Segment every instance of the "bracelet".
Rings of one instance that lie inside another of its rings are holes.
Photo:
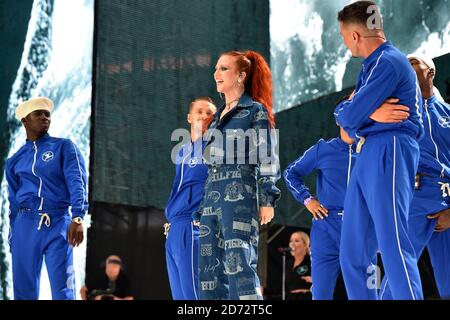
[[[312,200],[315,199],[311,196],[309,197],[308,198],[303,201],[305,202],[303,202],[305,206]]]

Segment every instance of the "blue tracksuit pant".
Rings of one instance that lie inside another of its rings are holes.
[[[342,219],[342,212],[332,211],[328,211],[328,217],[322,220],[313,220],[311,231],[311,246],[312,274],[313,284],[311,289],[314,300],[332,300],[337,278],[341,271],[339,259]]]
[[[178,216],[173,218],[170,222],[171,224],[166,243],[166,259],[170,282],[172,296],[174,300],[198,300],[198,246],[199,228],[193,224],[191,215],[186,216]]]
[[[208,171],[209,176],[205,186],[205,197],[202,203],[200,223],[199,256],[199,287],[200,299],[205,300],[261,300],[260,284],[257,271],[258,231],[259,233],[258,218],[256,178],[252,175],[252,166],[240,165],[222,165],[209,167]]]
[[[426,245],[427,246],[433,267],[436,282],[441,298],[450,298],[450,261],[449,257],[450,251],[450,234],[449,230],[441,233],[434,232],[436,220],[427,218],[427,215],[439,212],[450,207],[450,196],[443,185],[450,182],[446,179],[434,178],[422,176],[420,188],[415,191],[410,211],[408,234],[418,259],[420,257]],[[389,281],[385,277],[382,283],[380,293],[380,299],[387,300],[392,299]]]
[[[431,261],[433,268],[436,282],[441,299],[450,299],[450,262],[448,257],[450,252],[450,229],[442,233],[434,233],[427,246],[430,256]]]
[[[15,220],[11,240],[12,263],[14,296],[14,300],[37,300],[39,296],[39,289],[42,264],[44,257],[49,277],[53,300],[75,300],[75,281],[73,263],[73,250],[67,240],[67,232],[71,222],[71,218],[69,212],[38,212],[37,210],[25,209],[21,209]],[[45,213],[49,214],[50,220],[42,216]],[[41,223],[40,231],[37,229]]]
[[[415,252],[412,244],[408,236],[408,216],[410,204],[413,198],[414,180],[418,165],[419,157],[419,147],[415,139],[406,134],[387,132],[367,137],[350,179],[344,206],[345,214],[342,227],[340,262],[349,299],[378,299],[377,287],[371,280],[368,270],[373,270],[372,262],[376,256],[377,248],[381,251],[385,271],[390,283],[392,292],[395,299],[423,299],[422,290]]]

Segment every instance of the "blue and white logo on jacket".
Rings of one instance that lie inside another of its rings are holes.
[[[446,117],[442,116],[443,117],[440,117],[438,121],[440,126],[444,128],[450,128],[450,117]]]
[[[250,115],[250,112],[251,111],[243,109],[245,110],[241,110],[235,113],[232,118],[237,119],[245,118],[246,117]]]
[[[45,163],[46,162],[53,160],[54,156],[53,152],[51,151],[47,151],[42,154],[42,159]]]
[[[195,158],[191,158],[189,163],[189,167],[191,168],[194,168],[199,162],[199,160],[198,159],[194,157]]]

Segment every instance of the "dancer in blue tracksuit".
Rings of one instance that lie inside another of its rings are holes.
[[[352,166],[355,164],[354,142],[341,127],[340,138],[335,138],[328,141],[321,139],[311,147],[299,158],[288,166],[284,173],[284,178],[287,186],[297,201],[304,204],[314,217],[311,234],[312,280],[313,278],[312,294],[314,300],[332,300],[336,281],[340,271],[339,259],[342,217],[344,212],[344,200]],[[317,170],[317,196],[313,197],[303,181],[304,177],[310,174],[313,170]]]
[[[408,58],[416,73],[420,84],[421,91],[424,101],[423,119],[425,130],[425,137],[420,142],[420,156],[418,172],[416,179],[416,188],[410,210],[408,225],[409,225],[408,233],[417,256],[419,258],[425,246],[427,246],[432,264],[437,285],[441,298],[450,299],[450,230],[450,182],[450,106],[435,96],[433,82],[436,70],[434,63],[430,58],[411,54]],[[392,295],[389,289],[389,282],[385,277],[381,286],[380,299],[391,299]]]
[[[422,290],[415,252],[407,232],[408,213],[414,190],[414,180],[418,165],[419,157],[418,141],[423,135],[423,126],[421,116],[421,96],[416,76],[405,56],[389,42],[385,39],[378,7],[372,1],[358,1],[345,7],[338,14],[339,26],[345,44],[355,56],[365,58],[356,86],[355,91],[351,98],[337,106],[335,113],[337,122],[353,138],[358,138],[357,152],[359,156],[351,176],[344,205],[345,213],[342,227],[340,261],[347,292],[349,299],[377,299],[378,295],[376,282],[372,281],[374,268],[372,262],[379,248],[394,299],[423,299]],[[399,98],[399,104],[409,107],[409,118],[399,123],[378,123],[370,117],[382,103],[391,97]]]
[[[20,120],[26,129],[27,141],[6,163],[6,175],[8,187],[10,210],[11,244],[14,298],[18,300],[38,300],[41,268],[44,257],[48,272],[53,299],[64,300],[75,300],[75,284],[72,247],[80,244],[84,240],[82,220],[88,208],[87,182],[84,161],[77,147],[68,139],[50,137],[47,133],[50,125],[50,114],[53,109],[53,102],[46,98],[35,98],[21,104],[16,110],[16,118]]]
[[[259,231],[259,223],[266,224],[273,218],[275,202],[280,197],[280,192],[275,183],[279,177],[279,167],[270,129],[274,127],[274,120],[272,110],[272,84],[270,70],[267,63],[261,55],[253,51],[239,52],[233,51],[222,54],[217,63],[214,75],[218,92],[225,94],[226,103],[217,112],[206,135],[208,143],[204,153],[209,175],[206,183],[204,196],[199,211],[193,217],[200,220],[199,289],[200,299],[205,300],[229,299],[236,300],[254,300],[262,298],[257,270]]]
[[[173,300],[198,300],[197,270],[198,240],[199,233],[198,226],[193,223],[192,216],[193,212],[197,211],[202,198],[206,179],[208,175],[207,169],[202,160],[203,148],[205,144],[202,139],[202,135],[209,125],[216,111],[215,107],[211,99],[207,97],[200,97],[191,102],[187,120],[191,126],[191,142],[182,147],[176,160],[176,173],[171,193],[165,209],[166,218],[169,223],[165,225],[165,232],[167,236],[166,247],[166,261]]]

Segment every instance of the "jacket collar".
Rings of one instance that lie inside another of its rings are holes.
[[[37,143],[35,144],[39,144],[43,142],[47,141],[51,138],[49,134],[47,132],[46,134],[42,136],[42,137],[35,141]],[[28,139],[26,139],[26,145],[30,145],[34,142]]]
[[[208,141],[204,140],[205,136],[205,133],[202,137],[198,138],[194,141],[191,140],[190,144],[188,145],[193,148],[201,145],[203,150],[207,143],[207,142]]]
[[[392,47],[392,43],[389,41],[387,41],[381,45],[373,52],[363,61],[363,66],[366,67],[373,62],[376,61],[382,52],[384,50],[389,47]]]
[[[434,94],[433,96],[427,99],[424,99],[424,101],[428,106],[429,107],[433,107],[434,103],[436,102],[437,98]]]
[[[339,147],[340,148],[343,150],[347,150],[347,152],[350,146],[352,147],[353,150],[355,143],[351,144],[353,145],[350,145],[345,142],[339,137],[337,137],[336,140]]]
[[[239,99],[236,108],[243,108],[252,106],[254,102],[250,95],[249,95],[245,92],[244,92]],[[221,110],[223,110],[225,108],[225,104],[224,103],[220,109]],[[220,113],[218,112],[217,111],[216,116],[218,113],[220,117]]]
[[[234,109],[251,107],[252,106],[254,102],[250,95],[248,95],[245,91],[241,96],[238,101],[238,105]],[[222,120],[219,120],[221,114],[225,107],[225,104],[220,107],[220,108],[216,113],[213,120],[212,125],[211,123],[210,128],[215,127],[225,119],[223,117]],[[232,113],[235,111],[231,111]]]
[[[252,98],[248,94],[244,92],[241,96],[238,103],[237,108],[241,108],[248,107],[252,106],[254,102]]]

